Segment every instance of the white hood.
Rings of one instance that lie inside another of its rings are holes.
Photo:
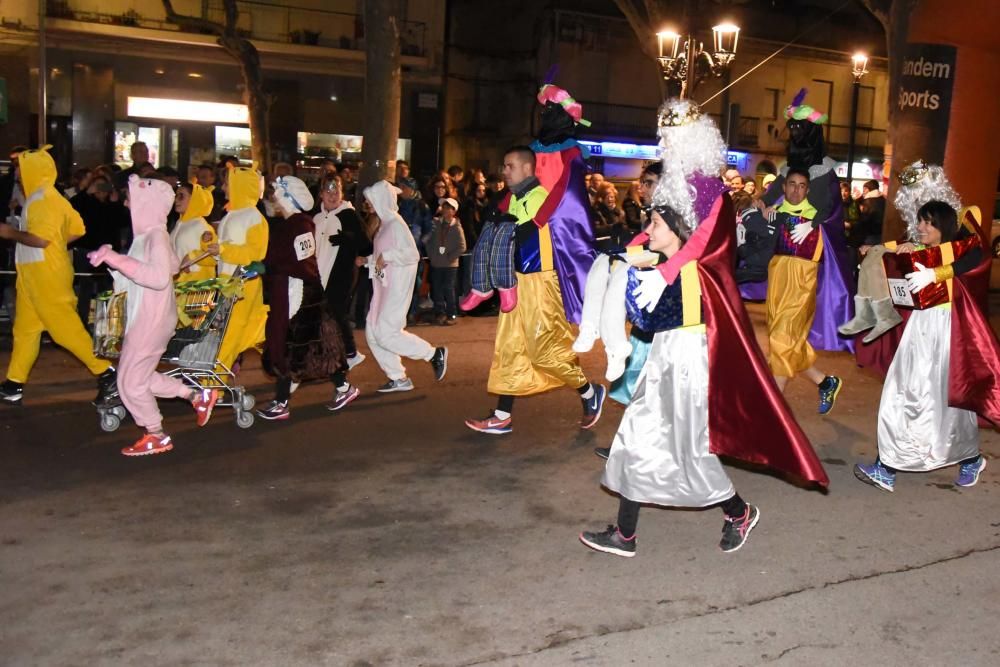
[[[385,180],[381,180],[370,186],[364,189],[363,193],[365,197],[372,205],[379,218],[384,221],[389,220],[398,216],[398,211],[397,198],[401,190]]]

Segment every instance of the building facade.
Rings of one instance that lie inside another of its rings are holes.
[[[451,12],[452,52],[447,67],[446,157],[449,162],[496,168],[504,145],[528,140],[534,130],[538,106],[532,96],[552,66],[558,66],[556,82],[580,101],[591,127],[581,129],[581,138],[591,143],[591,165],[617,181],[636,178],[643,164],[655,158],[657,108],[662,100],[658,64],[642,51],[634,31],[623,17],[577,10],[576,3],[520,3],[518,29],[504,34],[504,49],[477,49],[473,39],[462,36],[476,34],[484,20],[474,3],[459,2]],[[726,77],[703,81],[691,97],[704,103],[703,110],[715,117],[730,147],[729,162],[748,179],[759,179],[783,165],[787,135],[782,111],[800,88],[808,88],[808,102],[829,114],[826,136],[828,154],[841,162],[847,161],[853,87],[850,51],[792,45],[773,55],[783,45],[776,30],[774,40],[754,37],[744,28],[736,58]],[[860,82],[853,175],[858,189],[862,180],[882,178],[888,119],[888,77],[885,58],[871,58],[867,75]],[[766,26],[754,25],[755,34],[771,35]],[[708,27],[695,37],[711,42]],[[859,36],[858,45],[870,45],[870,37]],[[715,96],[728,82],[736,82],[725,93]],[[846,177],[846,162],[838,169]]]
[[[145,0],[28,0],[0,5],[0,72],[8,91],[7,124],[0,124],[0,147],[38,143],[40,25],[44,31],[45,48],[47,137],[62,170],[114,161],[127,166],[131,142],[143,139],[150,147],[155,166],[169,165],[183,173],[191,167],[229,153],[249,161],[250,145],[241,71],[210,34],[183,30],[168,21],[161,1]],[[359,157],[367,105],[364,96],[365,42],[360,0],[239,1],[239,29],[252,40],[260,54],[265,88],[271,97],[270,136],[274,161],[298,162],[306,170],[327,155],[347,162]],[[409,0],[401,30],[403,80],[399,156],[433,167],[440,161],[445,0]],[[221,0],[173,0],[176,13],[222,22]]]

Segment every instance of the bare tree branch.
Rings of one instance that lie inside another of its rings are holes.
[[[626,19],[636,36],[640,47],[644,54],[651,58],[655,59],[658,55],[651,38],[655,33],[650,21],[645,2],[641,10],[636,0],[614,0],[615,4]]]
[[[225,33],[225,28],[222,24],[199,17],[177,14],[172,5],[172,0],[162,0],[166,15],[167,21],[175,24],[186,30],[197,32],[209,32],[221,36]]]
[[[236,5],[236,0],[224,0],[224,4],[226,11],[226,35],[236,35],[236,24],[240,18],[240,9]]]
[[[190,31],[208,32],[217,36],[217,42],[238,64],[244,83],[243,98],[248,108],[252,156],[262,173],[268,173],[270,165],[269,115],[272,99],[264,90],[263,77],[258,50],[250,40],[240,35],[237,28],[239,16],[239,10],[236,0],[224,0],[225,24],[199,17],[177,14],[172,5],[172,0],[162,0],[168,21]]]

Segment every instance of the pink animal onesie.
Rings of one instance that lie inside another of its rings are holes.
[[[127,309],[126,324],[118,370],[118,389],[123,402],[137,424],[147,430],[147,436],[122,452],[127,455],[158,453],[172,448],[169,436],[164,435],[156,398],[184,398],[192,401],[198,411],[200,424],[207,403],[214,405],[215,392],[193,390],[177,378],[157,373],[157,366],[176,328],[177,316],[173,279],[179,268],[179,261],[173,250],[166,227],[166,219],[175,199],[172,189],[165,181],[140,178],[133,174],[129,180],[129,203],[134,239],[128,255],[121,255],[106,245],[88,255],[94,267],[104,263],[114,270],[115,291],[127,291]]]

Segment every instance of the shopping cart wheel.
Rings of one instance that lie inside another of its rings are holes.
[[[116,416],[121,420],[124,419],[127,414],[127,412],[123,405],[118,405],[112,408],[111,408],[109,412]]]
[[[255,420],[254,414],[249,411],[239,410],[236,414],[236,422],[239,427],[243,429],[247,429],[251,427]]]
[[[122,418],[113,410],[100,413],[100,425],[102,430],[106,432],[114,432],[120,427]]]
[[[255,406],[255,396],[249,393],[243,393],[241,400],[241,406],[243,410],[248,412],[253,410]]]

